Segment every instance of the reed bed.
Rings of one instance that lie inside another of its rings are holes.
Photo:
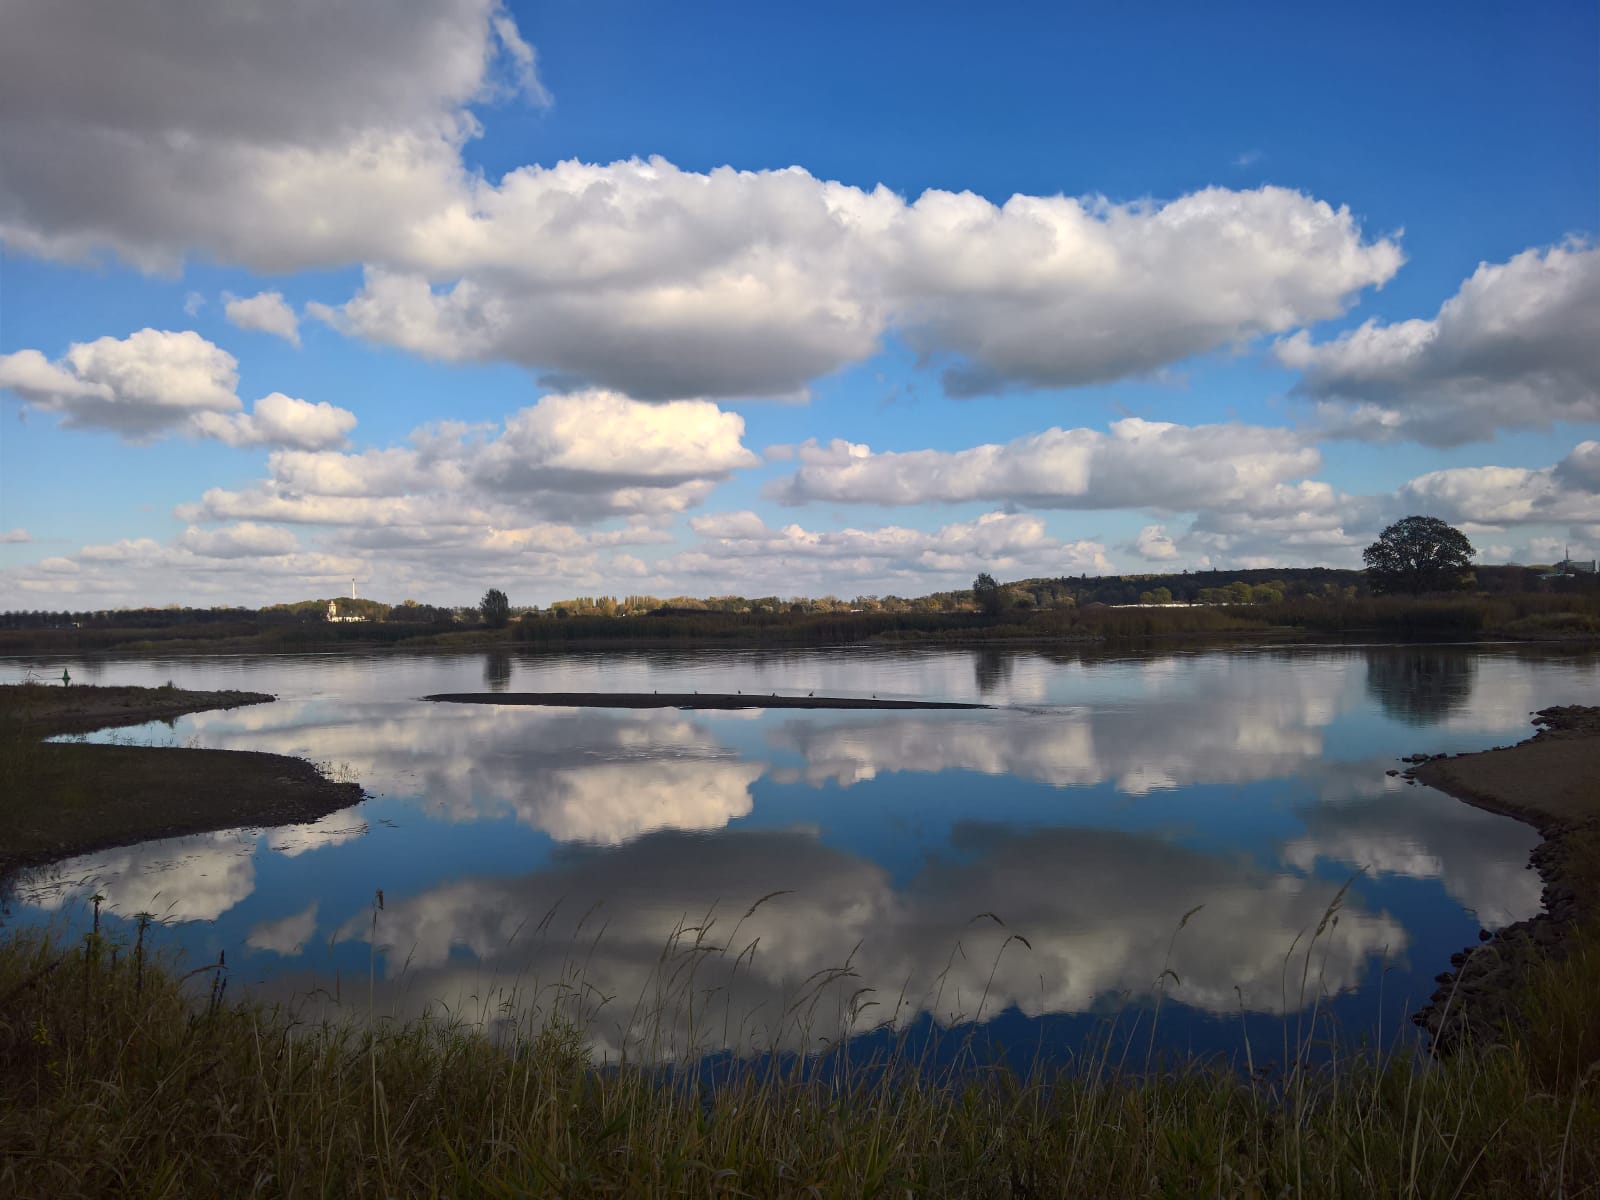
[[[892,1035],[866,1054],[768,1054],[716,1063],[653,1057],[650,1039],[683,1026],[672,1006],[693,1002],[695,964],[711,952],[702,937],[681,937],[663,951],[660,985],[634,1005],[635,1038],[619,1059],[597,1060],[582,1031],[595,1006],[575,972],[521,1006],[511,1025],[447,1017],[312,1020],[309,1009],[229,998],[226,961],[186,969],[153,951],[149,918],[103,932],[97,911],[93,929],[75,943],[57,932],[0,932],[0,1194],[24,1196],[947,1196],[1574,1197],[1600,1195],[1600,1111],[1596,1028],[1600,940],[1588,935],[1533,979],[1524,1010],[1539,1015],[1496,1045],[1435,1062],[1402,1038],[1383,1048],[1341,1048],[1311,1002],[1280,1048],[1247,1047],[1242,1062],[1162,1062],[1114,1023],[1070,1061],[1017,1071],[986,1054],[971,1025],[946,1030],[959,1053],[932,1055],[927,1044]],[[1284,967],[1306,1001],[1318,931]],[[817,1005],[795,1004],[796,1021],[816,1020]]]

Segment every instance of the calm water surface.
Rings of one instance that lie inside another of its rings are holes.
[[[1600,656],[1499,647],[1370,647],[1084,656],[974,650],[312,656],[0,661],[0,678],[70,666],[75,680],[273,691],[276,703],[93,735],[94,739],[259,750],[304,756],[357,779],[372,798],[310,825],[163,840],[71,860],[32,877],[10,904],[10,921],[82,923],[87,896],[104,894],[114,927],[147,910],[166,921],[165,939],[199,963],[225,950],[235,988],[402,1016],[435,1010],[492,1022],[526,1020],[563,1003],[582,1013],[599,1050],[638,1049],[646,1025],[656,1052],[816,1047],[884,1022],[939,1027],[971,1019],[1009,1045],[1066,1055],[1113,1010],[1144,1021],[1161,987],[1158,1047],[1226,1052],[1317,1010],[1332,1013],[1348,1036],[1388,1036],[1433,988],[1432,976],[1477,932],[1536,912],[1540,881],[1526,867],[1533,831],[1385,774],[1404,753],[1477,749],[1525,737],[1531,709],[1600,695]],[[415,699],[431,691],[485,690],[778,692],[984,700],[997,708],[971,712],[627,711],[433,705]],[[1353,875],[1337,916],[1304,953],[1326,910]]]

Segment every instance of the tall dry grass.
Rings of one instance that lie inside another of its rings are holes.
[[[1388,1049],[1340,1048],[1317,1011],[1312,952],[1337,911],[1338,900],[1283,971],[1306,1016],[1286,1036],[1279,1068],[1261,1067],[1251,1046],[1240,1064],[1134,1060],[1139,1039],[1106,1034],[1067,1063],[1019,1072],[988,1060],[970,1039],[950,1056],[892,1037],[870,1056],[763,1055],[704,1071],[681,1057],[672,1067],[650,1057],[649,1029],[681,1029],[681,1014],[648,1011],[652,1005],[692,1003],[694,962],[708,952],[702,939],[681,938],[663,954],[659,986],[640,997],[640,1038],[620,1062],[592,1062],[581,1026],[595,1003],[574,974],[497,1037],[456,1019],[310,1021],[302,1010],[229,998],[225,960],[183,972],[153,954],[147,919],[119,939],[96,927],[74,945],[50,934],[13,931],[0,937],[0,1195],[502,1196],[511,1195],[906,1196],[1585,1196],[1600,1192],[1600,1121],[1592,1043],[1595,943],[1536,979],[1530,999],[1550,1020],[1515,1031],[1508,1044],[1435,1062],[1392,1043]]]

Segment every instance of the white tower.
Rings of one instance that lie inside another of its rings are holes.
[[[356,593],[356,582],[354,578],[351,579],[351,590],[350,594],[352,600],[357,598]]]

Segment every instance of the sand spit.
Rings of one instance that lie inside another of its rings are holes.
[[[275,697],[263,693],[128,687],[22,685],[0,685],[0,790],[7,798],[0,810],[0,886],[13,871],[95,851],[161,838],[245,826],[261,827],[308,822],[360,802],[364,794],[357,783],[330,779],[316,766],[300,758],[252,751],[42,741],[53,735],[172,719],[185,714],[269,702]]]
[[[1406,775],[1483,809],[1514,817],[1536,827],[1544,839],[1531,855],[1529,868],[1538,870],[1544,883],[1542,913],[1496,931],[1480,930],[1480,942],[1450,956],[1453,969],[1436,977],[1440,987],[1412,1021],[1431,1032],[1436,1053],[1449,1054],[1465,1040],[1481,1045],[1497,1040],[1508,1020],[1516,1020],[1515,999],[1529,971],[1545,956],[1563,957],[1565,942],[1577,926],[1600,915],[1600,707],[1550,707],[1535,714],[1536,736],[1515,746],[1453,757],[1418,755]]]
[[[978,703],[914,700],[880,700],[876,698],[783,695],[758,693],[608,693],[586,692],[484,693],[436,693],[422,699],[438,702],[592,708],[596,707],[645,709],[664,708],[727,710],[750,709],[951,710],[989,709],[993,706]]]
[[[270,694],[235,690],[195,691],[173,687],[105,686],[91,685],[61,686],[32,683],[0,686],[0,721],[42,736],[90,731],[157,720],[168,721],[189,713],[232,708],[271,702],[276,698]]]

